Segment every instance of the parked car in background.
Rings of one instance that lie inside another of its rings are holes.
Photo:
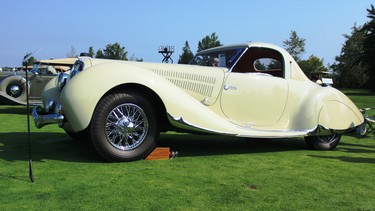
[[[322,86],[333,86],[333,83],[332,72],[328,71],[315,71],[310,73],[310,79],[314,82]]]
[[[252,138],[279,138],[304,137],[307,144],[311,149],[328,150],[334,149],[339,142],[342,134],[351,131],[365,122],[363,116],[357,107],[341,92],[331,87],[323,87],[309,80],[292,57],[283,49],[272,44],[251,42],[244,44],[218,47],[199,52],[188,65],[134,62],[86,58],[77,60],[70,74],[62,74],[47,84],[42,95],[44,105],[33,108],[33,117],[38,129],[48,124],[59,124],[71,137],[79,139],[89,139],[94,147],[101,156],[109,161],[131,161],[145,158],[155,148],[159,133],[167,131],[193,132]]]
[[[19,104],[24,105],[26,104],[26,90],[29,94],[29,102],[32,104],[41,104],[41,94],[44,87],[52,78],[56,77],[58,73],[63,72],[69,71],[73,65],[77,58],[65,58],[63,59],[40,60],[36,62],[28,73],[28,77],[29,85],[27,90],[26,87],[26,74],[24,70],[12,71],[4,71],[0,72],[0,104],[4,104],[15,105]]]

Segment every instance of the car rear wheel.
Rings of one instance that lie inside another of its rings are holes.
[[[319,136],[311,136],[305,137],[305,141],[308,146],[310,149],[323,150],[334,150],[340,141],[341,137],[341,135],[337,134],[331,134],[333,135]]]
[[[91,140],[94,147],[99,154],[105,159],[112,162],[129,161],[144,159],[156,146],[156,140],[159,132],[155,113],[150,103],[141,95],[135,92],[124,93],[120,92],[105,96],[98,104],[94,112],[91,124]]]

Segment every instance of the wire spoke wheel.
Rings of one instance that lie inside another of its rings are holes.
[[[317,138],[319,142],[320,140],[320,142],[329,144],[335,141],[335,140],[338,135],[336,134],[332,134],[334,135],[319,136]]]
[[[331,150],[335,149],[339,142],[340,142],[341,136],[340,134],[330,134],[332,135],[318,136],[311,136],[305,137],[305,141],[306,143],[310,149],[321,150]]]
[[[131,161],[138,160],[146,158],[156,146],[157,139],[159,132],[155,111],[153,106],[146,97],[140,93],[130,91],[128,92],[116,92],[109,94],[99,101],[92,118],[89,132],[91,140],[91,142],[98,153],[105,159],[112,162]]]
[[[134,104],[130,103],[126,103],[118,106],[111,111],[107,117],[105,129],[107,138],[111,145],[120,150],[124,150],[125,151],[133,149],[139,146],[144,140],[147,135],[148,127],[148,121],[145,112],[138,106]]]

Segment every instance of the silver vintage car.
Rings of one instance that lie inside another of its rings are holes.
[[[28,73],[28,78],[29,84],[27,88],[26,83],[26,74],[24,70],[16,71],[6,71],[0,72],[0,104],[19,105],[26,105],[26,89],[29,95],[29,99],[31,104],[41,104],[41,97],[42,91],[45,85],[52,79],[56,77],[58,73],[68,71],[73,65],[77,58],[65,58],[63,59],[40,60],[36,62]]]
[[[145,158],[155,147],[160,132],[173,131],[194,132],[253,138],[273,138],[304,137],[309,148],[324,150],[334,149],[339,142],[342,134],[351,131],[365,122],[363,116],[357,107],[341,92],[329,86],[323,87],[309,80],[292,57],[283,49],[272,44],[251,42],[243,44],[219,47],[199,52],[188,65],[149,63],[96,59],[89,58],[77,60],[70,74],[63,74],[46,85],[43,94],[43,106],[34,107],[33,117],[38,128],[48,124],[57,124],[73,137],[89,139],[94,147],[101,156],[109,161],[131,161]]]

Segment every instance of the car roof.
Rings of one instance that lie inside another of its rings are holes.
[[[273,44],[262,42],[250,42],[246,43],[230,45],[226,45],[203,50],[197,53],[198,54],[204,54],[219,51],[235,49],[239,48],[258,47],[272,48],[281,51],[283,51],[283,49]]]

